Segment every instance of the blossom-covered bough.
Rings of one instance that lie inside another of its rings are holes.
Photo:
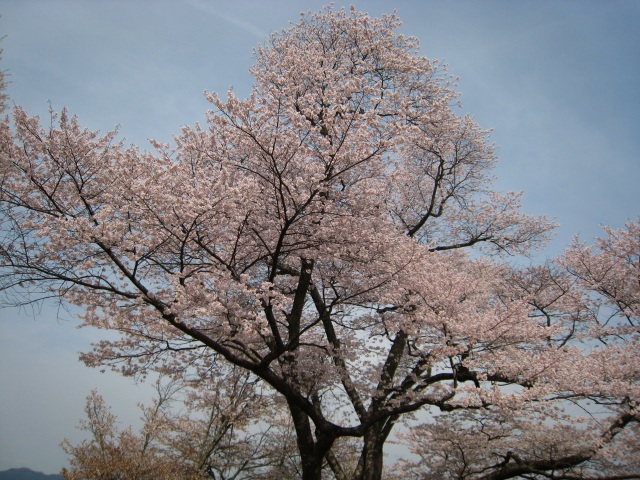
[[[28,289],[36,301],[38,292],[82,307],[84,324],[121,332],[121,339],[101,342],[82,358],[90,365],[112,365],[130,375],[153,369],[168,374],[224,372],[230,364],[251,373],[283,400],[295,428],[303,479],[319,479],[324,465],[337,479],[375,479],[383,476],[383,447],[394,426],[408,414],[426,412],[427,421],[404,434],[421,463],[402,463],[401,478],[637,478],[640,360],[638,352],[638,223],[614,232],[592,251],[575,244],[559,262],[526,269],[511,268],[503,259],[544,245],[554,223],[519,212],[519,194],[493,192],[491,172],[496,160],[487,135],[470,117],[457,115],[455,86],[445,67],[418,54],[418,40],[395,33],[400,21],[393,15],[374,20],[359,12],[329,9],[303,15],[299,23],[275,35],[256,51],[255,84],[249,99],[209,94],[208,126],[184,127],[172,146],[156,144],[153,154],[122,146],[113,132],[103,136],[83,129],[72,116],[52,113],[53,126],[45,128],[18,107],[1,130],[2,286]],[[345,437],[361,438],[360,456],[352,470],[342,465],[334,447]]]

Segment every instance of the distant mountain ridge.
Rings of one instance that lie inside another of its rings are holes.
[[[63,476],[56,474],[46,474],[39,472],[37,472],[27,468],[15,468],[0,472],[0,480],[63,480]]]

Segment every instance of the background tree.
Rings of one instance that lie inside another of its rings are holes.
[[[7,73],[5,70],[0,70],[0,114],[4,113],[7,107],[7,103],[9,98],[7,94],[6,95],[7,81],[6,79]],[[2,54],[4,50],[0,49],[0,61],[2,58]]]
[[[556,281],[552,269],[521,271],[506,266],[501,256],[521,254],[544,244],[553,223],[519,212],[519,194],[494,192],[490,175],[496,160],[487,135],[470,117],[458,117],[453,80],[441,65],[417,54],[418,40],[393,33],[400,23],[394,15],[372,20],[363,13],[327,10],[303,15],[299,23],[275,35],[256,52],[253,93],[243,101],[229,91],[226,101],[211,93],[207,127],[184,127],[174,146],[155,144],[155,154],[117,144],[114,131],[102,136],[84,129],[63,110],[46,130],[19,108],[0,130],[3,288],[22,286],[31,290],[30,300],[51,296],[84,308],[84,324],[121,332],[120,339],[101,342],[83,358],[90,365],[112,365],[126,373],[187,370],[194,375],[222,374],[233,366],[251,373],[285,403],[295,432],[303,479],[319,479],[326,461],[336,478],[375,479],[383,475],[383,448],[395,425],[408,414],[439,412],[472,434],[478,423],[506,425],[505,411],[517,411],[518,429],[532,435],[511,435],[515,446],[537,439],[543,452],[556,437],[573,434],[565,422],[573,417],[568,402],[587,408],[591,403],[607,402],[606,428],[635,433],[638,374],[633,332],[622,338],[620,349],[592,347],[593,337],[580,336],[593,325],[581,283]],[[355,467],[341,465],[336,447],[349,437],[361,439]],[[625,382],[601,367],[586,381],[582,374],[597,360],[599,366],[625,363]],[[494,457],[497,464],[519,463],[515,448]],[[563,460],[577,466],[591,459],[568,452]],[[535,464],[535,474],[560,468],[553,463]],[[531,473],[508,467],[498,479]],[[618,433],[598,437],[602,444],[621,438]]]
[[[159,432],[157,428],[149,429],[148,426],[155,422],[160,422],[159,418],[145,418],[145,434],[137,435],[130,429],[118,431],[116,425],[116,418],[110,411],[99,394],[94,390],[87,400],[86,409],[87,419],[81,423],[80,428],[90,434],[91,438],[74,447],[66,439],[62,446],[70,457],[71,468],[62,470],[64,478],[71,480],[82,480],[95,479],[104,480],[129,479],[149,479],[153,478],[168,479],[177,478],[185,473],[163,449],[157,445],[157,436]],[[161,415],[161,402],[158,402],[155,413]]]
[[[462,410],[453,415],[443,415],[416,427],[405,437],[419,461],[405,462],[400,478],[445,479],[547,478],[622,479],[640,478],[639,415],[638,405],[640,357],[638,353],[638,331],[640,318],[640,218],[620,229],[605,228],[606,237],[597,239],[593,247],[576,241],[553,265],[529,268],[517,273],[509,272],[510,295],[525,291],[533,308],[532,312],[556,330],[547,340],[553,348],[542,354],[537,353],[526,370],[539,371],[527,389],[527,400],[506,397],[502,405],[497,404],[490,409]],[[519,376],[530,377],[520,366]]]
[[[156,382],[156,394],[150,406],[140,405],[142,425],[136,434],[131,427],[118,429],[116,417],[95,390],[86,398],[86,419],[81,422],[79,428],[89,433],[89,439],[75,446],[66,439],[62,445],[70,459],[71,467],[62,471],[67,480],[164,479],[206,479],[228,480],[238,478],[259,480],[295,478],[299,476],[299,465],[296,459],[291,424],[279,424],[267,414],[279,411],[265,396],[261,396],[245,373],[212,379],[199,379],[196,385],[182,380],[160,377]]]

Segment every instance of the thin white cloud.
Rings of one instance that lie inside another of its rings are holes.
[[[221,19],[230,24],[262,41],[269,36],[269,32],[262,29],[254,24],[251,23],[244,20],[237,15],[222,11],[220,3],[215,3],[205,0],[190,0],[189,4],[196,9]]]

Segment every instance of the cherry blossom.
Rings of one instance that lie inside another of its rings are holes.
[[[430,460],[404,469],[420,478],[511,478],[521,475],[554,475],[558,471],[588,479],[597,464],[613,472],[633,466],[638,417],[638,224],[613,232],[591,251],[577,243],[559,261],[526,269],[511,267],[505,259],[544,246],[555,224],[544,217],[521,214],[519,193],[494,191],[491,172],[497,160],[487,132],[458,110],[455,80],[443,65],[418,53],[418,40],[395,33],[401,21],[394,15],[380,17],[331,8],[303,14],[298,23],[274,35],[256,50],[253,90],[247,99],[210,93],[207,125],[184,126],[172,146],[155,143],[152,153],[122,145],[114,131],[104,135],[84,129],[68,112],[52,113],[48,128],[19,108],[0,126],[0,182],[2,288],[28,295],[27,302],[51,297],[82,308],[82,324],[117,332],[82,356],[90,366],[109,365],[130,376],[148,372],[209,378],[240,368],[263,386],[264,394],[282,403],[295,432],[302,479],[321,479],[323,468],[339,479],[382,479],[385,444],[398,423],[417,417],[431,419],[406,433],[414,453]],[[356,462],[341,462],[339,447],[354,440],[360,443]],[[620,444],[625,461],[610,458]]]

